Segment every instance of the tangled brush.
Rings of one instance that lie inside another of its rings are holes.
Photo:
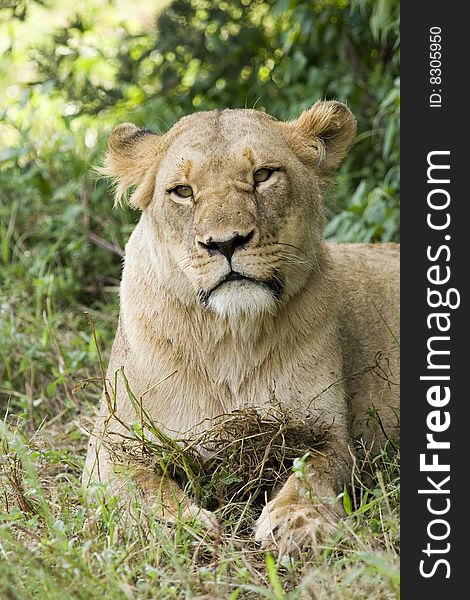
[[[184,438],[175,439],[168,436],[144,413],[142,422],[128,429],[133,433],[121,443],[113,446],[113,453],[122,460],[145,463],[158,473],[173,478],[202,507],[213,509],[226,504],[263,502],[266,495],[285,479],[295,460],[309,453],[321,452],[329,433],[318,425],[318,419],[301,417],[291,410],[278,406],[263,412],[250,408],[235,411],[219,417],[201,433],[185,434]]]

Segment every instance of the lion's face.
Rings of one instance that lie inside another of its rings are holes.
[[[155,250],[188,279],[196,302],[220,315],[234,316],[274,311],[278,302],[286,300],[302,288],[315,267],[324,223],[322,198],[329,174],[341,161],[355,133],[355,120],[343,104],[323,102],[316,105],[294,122],[282,123],[256,110],[231,110],[197,113],[181,120],[166,135],[160,136],[123,124],[112,133],[105,173],[119,178],[120,193],[130,184],[138,184],[130,201],[143,209],[154,232]]]
[[[320,189],[315,177],[308,178],[308,172],[282,137],[276,123],[263,114],[252,111],[227,111],[223,112],[200,113],[188,118],[181,126],[181,131],[170,146],[158,169],[153,199],[147,209],[159,231],[160,238],[169,249],[174,261],[189,279],[201,303],[220,314],[246,312],[251,314],[273,309],[277,300],[294,293],[306,281],[314,255],[314,236],[323,224],[319,203]],[[299,172],[305,172],[300,186],[297,178]]]

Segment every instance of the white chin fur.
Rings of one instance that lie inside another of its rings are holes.
[[[207,306],[219,315],[231,319],[235,319],[241,316],[248,316],[257,317],[265,313],[274,313],[276,305],[276,300],[273,293],[266,287],[249,281],[237,281],[224,284],[210,295]]]

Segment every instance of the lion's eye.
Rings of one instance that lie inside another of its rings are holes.
[[[170,191],[173,193],[178,197],[187,199],[193,196],[193,191],[191,187],[186,185],[179,185],[174,188]]]
[[[271,176],[273,172],[273,169],[266,168],[262,168],[255,171],[254,175],[254,179],[255,183],[261,183],[267,181]]]

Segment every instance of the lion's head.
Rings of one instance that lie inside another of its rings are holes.
[[[278,302],[287,300],[302,288],[317,265],[324,223],[322,198],[332,172],[343,159],[356,131],[355,119],[349,110],[338,101],[318,102],[295,121],[280,122],[264,113],[254,110],[227,110],[196,113],[180,120],[166,134],[158,135],[130,124],[119,125],[111,134],[105,165],[100,171],[116,180],[116,197],[119,201],[129,186],[135,186],[129,202],[143,211],[149,232],[150,252],[160,271],[173,274],[178,293],[186,303],[197,303],[222,316],[273,312]]]

